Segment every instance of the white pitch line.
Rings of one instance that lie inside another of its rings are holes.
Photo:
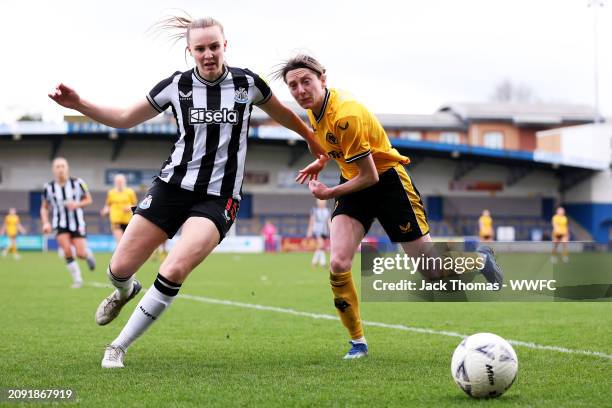
[[[332,320],[340,320],[334,315],[305,312],[287,308],[278,307],[247,303],[183,294],[179,294],[177,298],[192,300],[210,304],[214,304],[281,313],[297,316],[307,317],[315,319]],[[573,349],[556,346],[542,345],[531,342],[506,339],[510,344],[531,349],[552,351],[569,354],[578,354],[599,357],[612,360],[612,355],[596,351]],[[361,322],[366,326],[377,327],[426,334],[438,335],[463,339],[469,335],[456,332],[439,330],[408,326],[400,324],[390,324],[381,322],[365,321]],[[95,282],[87,282],[87,285],[102,288],[113,288],[110,284]]]

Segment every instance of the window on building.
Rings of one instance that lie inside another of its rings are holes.
[[[417,141],[422,140],[422,133],[418,131],[401,131],[399,134],[399,138],[402,139],[413,140]]]
[[[458,132],[441,132],[440,135],[440,141],[441,143],[454,144],[460,144],[461,140],[460,141],[460,136]]]
[[[496,131],[491,131],[486,133],[485,131],[483,141],[484,147],[495,149],[504,149],[504,136],[502,132]]]

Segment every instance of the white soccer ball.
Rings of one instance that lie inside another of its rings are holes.
[[[471,397],[478,398],[493,398],[501,396],[515,381],[518,369],[518,361],[516,353],[510,344],[499,336],[489,333],[477,333],[466,338],[458,345],[452,356],[451,371],[453,378],[458,386]]]

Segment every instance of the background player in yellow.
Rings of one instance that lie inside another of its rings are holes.
[[[559,244],[562,244],[562,258],[563,262],[569,262],[568,251],[569,231],[568,220],[563,207],[558,207],[554,216],[553,216],[551,221],[552,225],[552,237],[553,247],[551,257],[551,262],[555,263],[558,261],[557,256],[557,252]]]
[[[9,252],[13,254],[14,259],[18,260],[20,257],[17,246],[16,238],[18,233],[25,234],[26,230],[25,229],[20,222],[20,219],[15,208],[10,208],[9,211],[4,220],[3,226],[0,230],[0,235],[6,234],[8,239],[8,243],[7,247],[3,251],[1,256],[6,257]]]
[[[137,202],[137,198],[134,190],[126,186],[126,179],[124,175],[119,173],[114,176],[114,188],[108,191],[105,205],[101,211],[102,216],[109,215],[112,233],[117,243],[119,242],[132,216],[132,207],[136,206]]]
[[[479,236],[481,242],[489,242],[493,241],[494,230],[493,229],[493,220],[490,213],[489,209],[484,209],[478,221],[479,225]]]
[[[368,349],[360,317],[358,297],[352,275],[352,262],[362,240],[376,217],[391,240],[400,243],[408,256],[419,256],[432,250],[429,228],[423,204],[418,191],[414,186],[404,166],[410,160],[392,147],[388,137],[377,118],[366,108],[346,93],[335,89],[327,88],[326,70],[318,61],[308,55],[299,55],[283,63],[276,72],[276,76],[283,79],[294,99],[306,110],[317,141],[326,151],[327,157],[322,156],[301,171],[295,181],[302,183],[310,178],[309,189],[315,197],[322,200],[335,199],[336,203],[332,218],[330,240],[330,283],[334,298],[334,304],[342,322],[349,332],[351,348],[343,358],[348,359],[360,358],[367,355]],[[341,172],[340,185],[329,187],[315,179],[330,158],[337,162]],[[503,277],[490,248],[479,248],[479,252],[486,258],[483,272],[488,281],[501,283]]]

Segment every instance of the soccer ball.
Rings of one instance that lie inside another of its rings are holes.
[[[466,338],[458,345],[452,356],[451,371],[453,378],[458,386],[472,398],[493,398],[501,396],[512,385],[516,378],[518,367],[518,361],[516,353],[508,342],[499,336],[489,333],[477,333]]]

